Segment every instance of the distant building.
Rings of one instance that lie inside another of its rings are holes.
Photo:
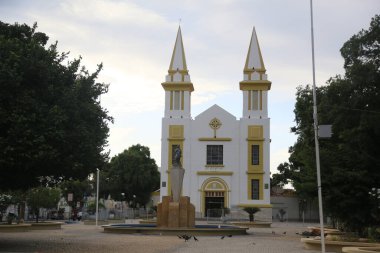
[[[299,197],[296,192],[292,189],[284,189],[277,187],[273,187],[271,193],[272,215],[273,221],[297,221],[314,222],[319,221],[319,217],[318,206],[317,200],[312,201],[303,199]]]
[[[165,112],[162,120],[161,159],[161,182],[160,197],[171,194],[171,184],[169,175],[174,157],[174,149],[179,146],[182,151],[182,164],[185,170],[182,194],[191,197],[191,202],[195,205],[198,216],[207,216],[208,210],[222,208],[260,207],[263,214],[271,218],[272,214],[270,199],[270,132],[270,120],[268,116],[268,92],[271,87],[271,82],[267,80],[266,72],[255,29],[253,30],[243,71],[243,80],[237,86],[242,92],[243,97],[242,104],[243,117],[239,119],[217,105],[212,106],[193,119],[191,113],[191,94],[194,90],[187,67],[181,31],[179,28],[166,80],[162,84],[165,94]]]

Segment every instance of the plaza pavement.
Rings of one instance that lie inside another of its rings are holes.
[[[71,224],[63,225],[61,230],[52,230],[11,233],[0,233],[0,253],[18,252],[19,253],[30,253],[34,252],[43,253],[50,253],[85,252],[98,253],[109,252],[116,253],[120,252],[129,253],[162,253],[166,252],[171,253],[214,253],[229,252],[243,253],[247,252],[270,253],[315,253],[319,251],[304,250],[300,240],[300,235],[296,234],[306,230],[310,224],[294,223],[274,223],[271,228],[252,228],[248,231],[249,235],[227,237],[223,238],[214,236],[201,236],[197,237],[198,241],[192,239],[186,242],[176,236],[153,236],[133,235],[104,233],[102,228],[89,225],[77,224]]]

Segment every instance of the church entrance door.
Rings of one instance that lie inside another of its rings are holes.
[[[224,207],[224,192],[206,192],[205,201],[205,216],[210,217],[221,217],[222,215],[222,211]]]

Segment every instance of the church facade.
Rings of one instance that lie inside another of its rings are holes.
[[[175,150],[178,146],[182,152],[181,162],[185,172],[182,191],[182,195],[189,196],[196,209],[197,216],[207,216],[211,209],[229,208],[233,210],[249,207],[259,207],[271,220],[270,189],[270,121],[267,108],[268,98],[268,92],[271,87],[271,82],[267,80],[266,72],[255,29],[253,30],[243,71],[243,80],[237,85],[242,93],[242,116],[239,120],[233,115],[217,105],[212,106],[192,119],[191,112],[191,93],[195,92],[187,67],[180,26],[179,28],[166,80],[162,84],[165,94],[165,111],[162,120],[161,161],[161,182],[160,197],[171,195],[170,171],[174,161]]]

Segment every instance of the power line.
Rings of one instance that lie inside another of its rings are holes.
[[[353,111],[357,111],[371,113],[380,114],[380,111],[368,110],[361,109],[351,108],[346,107],[342,106],[334,106],[326,105],[322,105],[322,107],[334,108],[345,109],[343,110]]]

